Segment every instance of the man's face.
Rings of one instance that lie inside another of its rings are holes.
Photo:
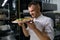
[[[38,16],[40,12],[40,7],[35,5],[30,5],[32,6],[28,7],[28,9],[30,13],[30,15],[34,18],[38,17]]]

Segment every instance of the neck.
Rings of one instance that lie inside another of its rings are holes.
[[[39,12],[37,16],[34,18],[38,18],[41,14],[41,12]]]

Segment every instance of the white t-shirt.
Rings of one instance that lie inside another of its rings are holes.
[[[43,30],[44,27],[45,29],[45,33],[46,31],[51,40],[55,39],[54,38],[54,32],[53,28],[54,24],[53,26],[53,20],[51,18],[41,15],[37,18],[33,18],[35,19],[33,20],[36,26],[36,28],[42,32]],[[33,30],[31,30],[28,26],[27,30],[28,29],[30,36],[30,40],[40,40]]]

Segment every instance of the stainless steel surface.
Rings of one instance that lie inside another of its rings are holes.
[[[1,40],[16,40],[14,36],[12,35],[7,35],[9,36],[1,37]]]
[[[1,25],[0,28],[0,30],[4,31],[5,30],[9,30],[10,28],[10,26],[8,25]]]

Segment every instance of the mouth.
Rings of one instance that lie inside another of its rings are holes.
[[[33,14],[30,16],[35,16]]]

